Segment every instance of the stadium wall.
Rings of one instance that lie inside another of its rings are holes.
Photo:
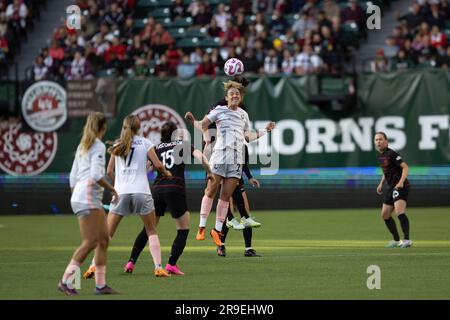
[[[259,128],[270,120],[277,121],[279,131],[263,138],[262,145],[249,147],[252,154],[262,156],[270,149],[274,159],[279,157],[279,172],[273,176],[260,176],[259,163],[251,166],[263,183],[263,189],[248,191],[254,209],[287,209],[329,207],[370,207],[380,205],[373,191],[381,174],[379,171],[355,176],[348,168],[376,167],[376,152],[373,148],[372,138],[375,131],[386,131],[391,140],[391,146],[400,152],[409,165],[418,168],[412,182],[411,205],[449,205],[450,175],[447,167],[450,163],[449,122],[450,100],[450,74],[442,70],[423,70],[395,73],[360,75],[357,83],[359,103],[358,108],[343,113],[308,104],[307,100],[316,79],[312,77],[290,78],[255,77],[248,87],[245,102],[254,127]],[[28,146],[26,136],[34,133],[21,119],[12,119],[0,122],[0,169],[14,171],[14,163],[25,162],[18,178],[8,175],[0,175],[0,213],[29,213],[70,212],[68,205],[69,194],[67,176],[83,127],[85,117],[69,117],[68,121],[56,132],[38,135],[42,145],[36,149],[34,138]],[[184,123],[182,117],[186,111],[192,111],[197,118],[203,117],[209,105],[223,97],[222,78],[188,80],[150,78],[121,80],[117,82],[115,115],[108,120],[108,132],[105,140],[114,139],[120,132],[122,118],[132,112],[137,112],[142,120],[144,135],[156,142],[159,138],[159,128],[166,119],[174,120],[193,133],[191,128]],[[191,208],[196,211],[202,192],[202,177],[188,180]],[[348,90],[346,82],[330,81],[325,83],[325,91],[332,93]],[[48,155],[46,162],[34,154],[39,148]],[[27,177],[28,170],[40,171],[39,176]],[[327,170],[334,172],[346,171],[342,176],[327,175]],[[189,170],[199,170],[199,166],[188,166]],[[417,184],[424,177],[427,183]]]

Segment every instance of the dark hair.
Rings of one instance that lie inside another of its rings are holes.
[[[161,128],[161,142],[170,142],[174,131],[177,130],[177,127],[175,123],[171,121],[168,121],[163,124]]]
[[[380,132],[376,132],[375,135],[375,136],[379,134],[384,136],[385,139],[388,140],[387,136],[384,132],[378,131]]]
[[[242,76],[236,75],[238,76],[233,76],[235,77],[231,80],[237,82],[243,85],[244,88],[251,82],[246,78]]]

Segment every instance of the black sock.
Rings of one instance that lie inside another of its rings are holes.
[[[226,224],[226,221],[229,220],[231,221],[234,217],[230,209],[230,207],[228,207],[228,210],[226,218],[223,224],[221,234],[222,232],[221,241],[223,243],[225,243],[225,240],[227,236],[229,229]]]
[[[232,195],[235,207],[237,208],[242,218],[243,217],[248,218],[249,216],[245,208],[245,204],[244,199],[242,195],[242,191],[240,186],[238,185],[235,189]]]
[[[186,244],[186,240],[188,236],[189,230],[190,229],[184,229],[180,230],[177,230],[177,235],[172,245],[171,252],[168,263],[171,265],[176,265],[177,261],[183,252],[184,249]]]
[[[407,216],[406,217],[406,213],[403,213],[398,215],[398,219],[400,220],[401,227],[404,234],[404,238],[405,240],[409,240],[409,220]]]
[[[252,228],[245,228],[243,231],[243,235],[245,243],[245,247],[248,248],[252,247],[251,246],[252,240]]]
[[[147,232],[146,234],[145,226],[140,233],[138,235],[134,243],[129,261],[136,263],[142,251],[145,247],[147,243],[148,239]]]
[[[384,221],[387,227],[393,236],[395,241],[400,241],[400,239],[394,219],[393,220],[391,216],[389,219],[385,220]]]

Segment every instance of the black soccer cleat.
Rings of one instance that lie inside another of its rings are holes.
[[[254,249],[248,249],[250,250],[245,250],[244,256],[249,257],[260,257],[262,256],[258,255]]]
[[[226,249],[224,245],[220,246],[217,246],[217,252],[218,256],[225,257],[226,255]]]

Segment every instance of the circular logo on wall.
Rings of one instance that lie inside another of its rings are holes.
[[[0,122],[0,168],[7,173],[13,175],[36,175],[44,171],[52,162],[55,156],[57,148],[57,133],[51,133],[27,132],[22,132],[22,124],[19,119]]]
[[[47,132],[51,132],[59,129],[64,124],[67,119],[66,92],[62,86],[54,82],[48,81],[41,81],[33,84],[27,89],[22,100],[22,115],[29,126],[36,131]]]
[[[174,110],[167,106],[158,104],[152,104],[141,107],[133,112],[132,114],[138,116],[141,122],[141,128],[143,136],[150,140],[154,144],[156,145],[160,143],[161,131],[162,126],[165,122],[170,121],[174,122],[179,129],[188,130],[181,116]]]

